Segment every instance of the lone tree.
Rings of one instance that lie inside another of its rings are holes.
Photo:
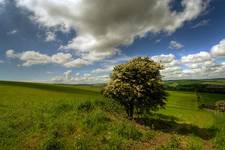
[[[129,119],[133,119],[133,115],[136,109],[136,113],[141,114],[147,111],[155,110],[165,105],[166,95],[167,95],[164,88],[160,73],[160,70],[163,69],[163,66],[155,62],[148,57],[138,57],[131,60],[127,63],[118,65],[114,67],[110,80],[106,87],[103,90],[103,95],[104,95],[117,101],[125,108]]]

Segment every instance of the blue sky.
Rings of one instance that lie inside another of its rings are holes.
[[[134,57],[139,56],[149,56],[154,60],[163,64],[165,68],[162,72],[164,79],[190,79],[213,78],[225,78],[225,21],[224,17],[225,11],[225,0],[166,0],[156,1],[142,0],[138,1],[126,0],[110,0],[106,2],[105,0],[67,0],[63,1],[47,0],[0,0],[0,80],[34,81],[39,82],[89,83],[106,82],[110,73],[114,65],[125,62]]]

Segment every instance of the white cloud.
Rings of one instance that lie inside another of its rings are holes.
[[[71,70],[69,70],[65,72],[64,73],[65,80],[72,80],[73,79],[73,75]]]
[[[191,27],[193,29],[197,28],[208,25],[210,21],[208,18],[207,20],[203,20]]]
[[[184,46],[176,41],[170,41],[169,48],[172,49],[180,49],[184,47]]]
[[[103,73],[108,73],[108,74],[113,70],[114,66],[115,65],[108,65],[110,66],[106,66],[102,68],[98,68],[91,71],[91,72],[96,74]]]
[[[59,64],[68,68],[79,67],[86,65],[89,65],[90,63],[89,61],[78,58],[76,59],[72,58],[72,55],[69,53],[61,53],[63,52],[57,53],[51,56],[35,51],[26,51],[19,53],[17,53],[13,50],[8,50],[6,51],[6,55],[8,58],[12,58],[21,60],[23,62],[22,66],[28,67],[33,65],[44,64],[54,63],[55,64]]]
[[[218,44],[213,46],[211,49],[211,54],[216,57],[221,57],[219,56],[224,57],[225,57],[225,39],[222,39]]]
[[[155,61],[162,64],[164,67],[163,71],[162,69],[161,72],[162,76],[166,79],[170,79],[175,76],[179,75],[182,71],[182,69],[180,65],[180,61],[176,59],[176,57],[172,54],[167,54],[169,55],[160,54],[162,55],[158,55],[151,57],[151,58]]]
[[[225,76],[225,64],[224,62],[220,63],[215,61],[217,59],[212,58],[212,56],[207,52],[203,51],[195,54],[192,54],[181,57],[181,59],[177,59],[173,54],[152,56],[152,59],[164,65],[164,69],[160,71],[164,79],[168,80],[187,79],[197,79],[216,78],[220,78]]]
[[[90,62],[86,60],[78,58],[76,59],[75,59],[63,65],[69,68],[76,67],[80,67],[90,64]]]
[[[57,76],[52,78],[51,81],[55,83],[55,82],[59,83],[76,84],[88,84],[103,83],[107,81],[108,81],[109,77],[108,75],[97,75],[89,73],[85,73],[81,75],[80,73],[72,74],[74,73],[70,70],[69,70],[65,72],[64,72],[62,76]]]
[[[48,0],[16,0],[19,7],[28,9],[30,11],[35,15],[31,17],[33,20],[46,27],[54,27],[63,31],[72,29],[76,30],[77,35],[68,43],[70,44],[64,46],[64,48],[73,49],[80,53],[81,59],[85,59],[86,57],[94,59],[93,61],[104,59],[109,57],[115,55],[118,50],[117,47],[130,44],[138,37],[142,37],[149,33],[167,32],[170,33],[174,32],[177,28],[181,27],[187,21],[193,20],[197,17],[206,9],[208,2],[204,0],[182,0],[181,4],[183,7],[183,11],[173,11],[169,8],[173,0],[113,0],[69,0],[64,1]]]
[[[194,54],[190,54],[186,56],[182,56],[181,61],[183,63],[191,63],[202,62],[212,60],[212,58],[210,54],[211,53],[209,53],[205,51],[201,51],[201,52]]]
[[[12,35],[16,34],[18,32],[15,28],[14,30],[8,32],[7,34]]]
[[[0,64],[3,64],[5,62],[2,60],[0,60]]]
[[[38,64],[46,64],[51,62],[51,58],[48,56],[44,54],[38,53],[40,52],[32,51],[25,51],[27,52],[23,52],[20,57],[20,61],[21,60],[25,62],[21,65],[24,66],[30,66]]]
[[[48,31],[47,33],[46,31],[46,37],[45,41],[49,42],[57,40],[56,39],[56,34],[53,32]]]
[[[72,55],[69,53],[58,53],[53,55],[52,54],[51,60],[52,58],[52,62],[59,64],[64,64],[69,62],[73,60]]]
[[[16,54],[14,50],[11,49],[6,51],[6,56],[9,58],[17,58],[21,55],[20,54]]]
[[[170,63],[175,60],[175,56],[172,54],[167,54],[169,55],[160,54],[162,55],[158,55],[151,57],[154,61],[158,62],[163,64]]]

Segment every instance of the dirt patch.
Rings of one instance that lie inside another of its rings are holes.
[[[210,140],[204,140],[203,143],[204,144],[203,149],[206,150],[213,150],[213,148],[212,144]]]
[[[154,150],[160,146],[165,144],[169,141],[172,136],[171,134],[164,133],[160,133],[160,134],[155,136],[155,138],[149,141],[138,143],[138,144],[131,148],[129,149],[132,150]]]

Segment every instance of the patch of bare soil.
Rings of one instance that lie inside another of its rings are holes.
[[[213,148],[212,144],[210,140],[204,140],[203,145],[204,143],[204,145],[203,149],[206,150],[213,150]]]
[[[155,138],[149,141],[139,143],[135,146],[131,148],[128,149],[132,150],[154,150],[160,146],[165,144],[169,141],[172,136],[171,134],[164,133],[160,133],[162,134],[155,136]]]

